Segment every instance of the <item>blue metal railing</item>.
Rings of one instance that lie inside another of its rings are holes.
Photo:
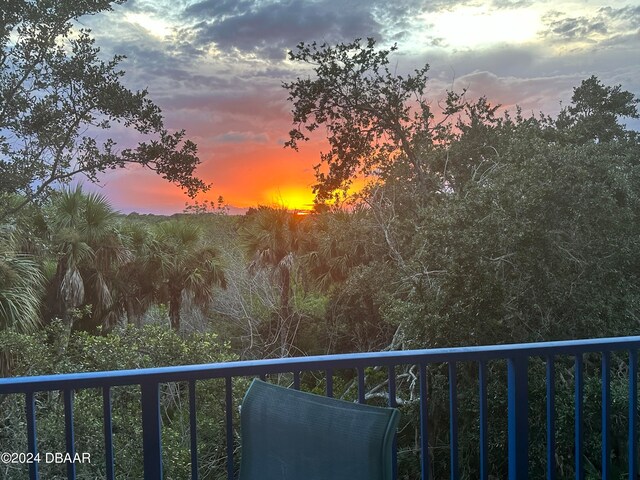
[[[293,373],[293,388],[300,388],[300,373],[307,371],[324,371],[326,376],[326,395],[334,395],[333,377],[336,369],[355,369],[357,373],[358,401],[365,402],[365,367],[388,367],[388,405],[396,407],[396,367],[407,365],[418,365],[421,458],[420,463],[422,479],[429,478],[430,467],[427,401],[427,365],[448,363],[449,395],[449,420],[450,478],[459,479],[457,363],[462,362],[476,362],[478,367],[480,478],[489,478],[487,391],[488,361],[507,360],[507,379],[508,471],[510,480],[527,480],[529,469],[528,412],[528,378],[530,358],[542,358],[546,363],[546,433],[547,479],[554,479],[556,474],[555,358],[560,355],[574,357],[574,441],[575,476],[579,479],[585,478],[583,420],[584,394],[583,357],[591,352],[601,354],[602,479],[611,478],[610,454],[611,412],[611,353],[628,351],[628,478],[638,478],[638,430],[637,351],[640,346],[640,336],[573,341],[367,353],[290,358],[146,369],[0,379],[0,394],[24,394],[26,405],[27,442],[30,454],[37,454],[35,393],[43,391],[63,391],[67,453],[75,453],[73,391],[91,388],[101,388],[103,393],[103,408],[106,479],[114,480],[114,455],[111,410],[111,389],[116,386],[140,385],[141,391],[144,469],[146,479],[162,479],[160,384],[170,382],[188,382],[192,479],[198,479],[197,435],[195,415],[196,395],[196,382],[216,378],[225,380],[227,455],[227,472],[229,480],[234,478],[232,378],[237,377],[265,376],[270,374]],[[30,479],[39,479],[38,463],[31,463]],[[68,464],[67,479],[76,479],[75,465]]]

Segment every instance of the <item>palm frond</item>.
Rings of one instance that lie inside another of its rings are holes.
[[[111,234],[111,227],[116,217],[116,213],[106,198],[102,195],[94,193],[90,193],[84,197],[83,214],[81,230],[88,242],[89,243],[101,243],[106,235]]]
[[[18,240],[10,229],[2,228],[0,239],[0,330],[9,329],[25,332],[31,332],[38,328],[40,321],[40,311],[41,301],[44,291],[44,276],[39,267],[33,260],[31,256],[18,253],[16,248]]]
[[[81,215],[83,199],[82,187],[78,186],[75,189],[65,188],[56,200],[54,210],[54,225],[56,229],[72,228],[77,224]]]

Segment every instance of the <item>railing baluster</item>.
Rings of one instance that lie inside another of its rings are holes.
[[[74,423],[73,418],[73,389],[65,389],[63,394],[64,398],[65,429],[66,445],[66,453],[73,459],[75,455]],[[67,476],[68,480],[76,480],[76,471],[75,462],[72,461],[67,463]]]
[[[575,383],[575,436],[574,440],[575,444],[575,478],[578,480],[584,480],[583,444],[584,433],[583,430],[583,389],[584,385],[583,372],[583,359],[581,354],[576,354],[575,361]]]
[[[35,413],[35,397],[33,392],[28,392],[25,399],[26,407],[27,435],[28,447],[28,451],[35,456],[38,452],[37,447],[36,418]],[[40,478],[39,471],[39,462],[33,462],[29,464],[29,470],[30,480],[37,480]]]
[[[486,362],[483,360],[479,362],[479,404],[480,426],[480,476],[481,480],[488,480],[488,469],[489,465],[488,458],[488,435],[487,402],[487,367]]]
[[[610,380],[610,352],[603,352],[602,357],[602,370],[601,374],[602,390],[602,404],[601,417],[602,431],[601,435],[602,441],[602,480],[607,480],[611,478],[610,461],[610,454],[611,450],[610,441],[610,407],[611,403]]]
[[[226,427],[227,459],[227,474],[228,480],[233,480],[234,476],[233,453],[233,414],[232,407],[233,409],[232,392],[232,377],[225,377],[225,383]]]
[[[111,392],[110,387],[103,387],[103,420],[105,447],[105,467],[107,480],[114,480],[115,477],[114,468],[113,433],[112,422],[112,409]]]
[[[456,362],[449,362],[448,366],[449,376],[449,392],[450,414],[450,478],[453,480],[457,480],[459,477],[458,450],[458,419],[457,396],[457,373]]]
[[[327,369],[325,373],[326,381],[326,396],[329,397],[333,397],[333,369]]]
[[[428,480],[429,476],[429,461],[428,438],[428,416],[427,393],[427,372],[426,365],[420,363],[419,367],[420,387],[420,420],[421,442],[421,480]]]
[[[555,422],[556,418],[555,407],[555,364],[553,356],[546,357],[546,425],[547,447],[546,461],[547,463],[547,480],[555,480],[556,476],[555,453],[556,448],[555,431]]]
[[[145,480],[162,479],[162,459],[161,436],[160,395],[159,383],[152,381],[143,381],[141,385],[142,418],[143,430],[143,446],[144,470]]]
[[[388,367],[388,406],[392,408],[397,408],[396,393],[396,384],[395,367],[392,365]],[[394,433],[394,436],[392,446],[392,479],[397,480],[397,434]]]
[[[629,436],[628,440],[629,462],[629,478],[635,480],[638,476],[638,444],[637,421],[638,410],[637,389],[638,360],[637,355],[637,350],[634,349],[629,351]]]
[[[394,408],[397,406],[396,395],[397,394],[396,387],[396,382],[395,367],[392,365],[388,367],[388,392],[389,396],[388,401],[388,406]]]
[[[199,478],[198,467],[197,435],[196,399],[196,389],[195,380],[189,380],[189,407],[190,429],[191,464],[191,476],[192,480],[196,480]]]
[[[293,386],[295,390],[300,390],[300,373],[299,371],[295,371],[294,373],[293,371],[293,377],[294,381],[293,382]]]
[[[526,480],[528,476],[528,383],[527,378],[528,358],[523,356],[508,358],[508,445],[509,467],[509,480]]]
[[[358,387],[358,402],[361,403],[365,403],[365,381],[364,368],[362,367],[357,367]]]

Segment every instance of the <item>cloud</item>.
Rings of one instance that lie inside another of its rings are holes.
[[[233,16],[243,14],[251,10],[254,2],[250,0],[205,0],[189,6],[184,10],[184,16],[193,18]]]
[[[234,49],[246,53],[252,53],[269,60],[280,60],[284,58],[284,52],[302,41],[318,41],[334,43],[361,38],[372,37],[383,43],[391,43],[404,39],[421,15],[472,3],[472,0],[443,0],[428,2],[421,0],[398,0],[391,2],[384,0],[347,0],[340,2],[333,0],[302,0],[272,1],[244,0],[240,1],[224,0],[206,0],[194,4],[186,8],[183,13],[184,18],[194,22],[191,32],[196,43],[201,46],[212,45],[223,51]]]
[[[431,65],[429,83],[426,88],[436,106],[437,99],[443,97],[445,89],[452,88],[457,91],[468,87],[467,99],[473,100],[484,94],[492,104],[499,103],[510,110],[517,104],[530,113],[542,112],[553,115],[558,113],[561,101],[565,103],[570,100],[573,87],[578,86],[583,79],[595,74],[606,85],[621,84],[624,89],[640,95],[640,79],[637,65],[629,60],[638,47],[639,39],[634,40],[628,39],[628,43],[612,43],[606,46],[600,45],[590,48],[578,48],[567,51],[550,49],[545,43],[504,46],[453,52],[442,49],[425,50],[420,56],[406,57],[403,61],[415,65],[427,62]]]
[[[640,6],[628,6],[616,9],[612,7],[602,7],[600,10],[601,14],[608,16],[614,19],[619,19],[628,23],[631,27],[636,27],[640,26]]]
[[[234,131],[230,131],[223,134],[218,135],[212,138],[213,143],[214,142],[223,144],[228,143],[269,143],[269,134],[262,132],[263,133],[242,132]]]
[[[564,17],[557,20],[551,20],[547,22],[548,29],[545,33],[546,36],[554,37],[559,41],[576,40],[574,39],[587,40],[591,40],[594,35],[602,36],[607,34],[608,30],[605,22],[601,20],[595,20],[591,18],[583,17],[572,18],[568,17]]]
[[[534,0],[492,0],[492,6],[497,9],[514,9],[528,7],[534,4]]]
[[[202,17],[201,21],[194,26],[195,41],[200,45],[212,43],[220,50],[235,49],[244,52],[255,52],[269,59],[283,59],[285,50],[300,42],[312,39],[321,39],[331,42],[341,41],[359,36],[379,36],[380,26],[374,19],[370,11],[362,10],[349,10],[335,4],[331,7],[325,2],[311,2],[300,0],[295,0],[285,3],[255,3],[251,8],[237,9],[233,15],[220,15],[218,6],[197,4],[202,8],[195,8],[201,15],[208,10],[215,15],[209,19]]]
[[[571,75],[562,75],[538,77],[499,76],[487,71],[478,71],[462,76],[455,82],[458,89],[467,88],[467,97],[471,100],[484,96],[494,105],[499,103],[503,110],[513,111],[518,105],[526,112],[536,115],[540,112],[551,114],[557,113],[559,109],[559,102],[563,96],[568,97],[572,87],[577,86],[577,79]]]
[[[637,30],[640,25],[640,6],[633,7],[627,6],[622,8],[603,7],[590,15],[570,16],[558,11],[551,11],[544,15],[542,19],[545,25],[545,29],[541,33],[543,37],[555,42],[570,42],[597,43],[612,37],[627,33],[633,33],[637,34]]]

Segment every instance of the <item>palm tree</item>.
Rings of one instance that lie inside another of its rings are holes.
[[[241,240],[245,249],[251,258],[250,269],[268,269],[277,283],[280,290],[279,317],[279,323],[276,334],[276,342],[279,337],[280,356],[286,356],[289,350],[291,325],[293,317],[291,307],[291,291],[292,277],[296,255],[300,250],[304,237],[301,227],[302,216],[289,212],[286,208],[260,207],[255,211],[250,213],[246,220],[246,224],[240,231]]]
[[[13,228],[6,226],[0,226],[0,331],[7,330],[14,330],[26,333],[35,331],[40,323],[40,309],[44,284],[44,277],[39,267],[30,255],[20,253],[18,247],[19,240]]]
[[[130,257],[117,271],[114,278],[116,294],[116,303],[126,316],[128,323],[141,328],[143,316],[154,302],[156,286],[154,282],[155,271],[150,271],[150,256],[152,251],[153,239],[152,231],[146,223],[127,221],[122,224],[119,229],[126,249],[131,253]]]
[[[73,189],[65,189],[54,202],[53,211],[54,242],[57,248],[58,259],[54,284],[59,313],[67,325],[72,326],[71,310],[82,305],[91,305],[91,313],[90,324],[83,326],[91,328],[101,325],[108,328],[114,325],[119,317],[113,296],[113,277],[116,270],[130,258],[130,254],[124,246],[116,227],[116,213],[104,196],[95,193],[85,194],[80,186]]]
[[[196,305],[202,308],[206,307],[212,299],[215,287],[227,288],[224,272],[220,264],[220,256],[216,248],[205,243],[201,229],[196,224],[186,221],[172,220],[156,225],[154,231],[155,237],[152,243],[147,261],[147,271],[155,273],[157,288],[157,296],[159,301],[168,303],[171,327],[176,331],[180,330],[183,299],[184,295],[192,295]]]
[[[337,209],[316,215],[304,246],[304,259],[309,276],[320,289],[326,291],[332,288],[338,288],[349,276],[350,272],[354,267],[368,263],[371,259],[370,249],[372,240],[370,230],[368,230],[367,211],[359,206],[351,211]]]

